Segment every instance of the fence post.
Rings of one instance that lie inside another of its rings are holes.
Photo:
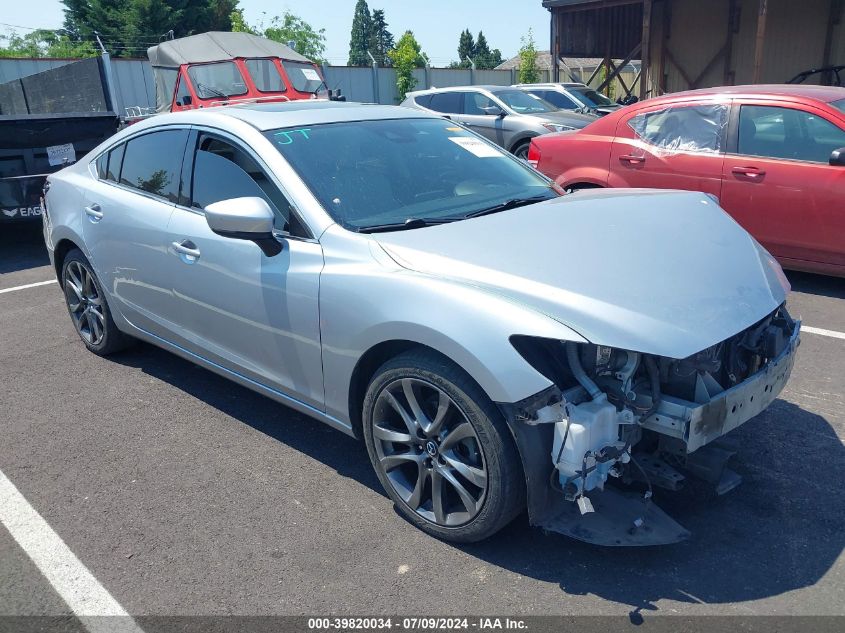
[[[378,76],[378,63],[372,55],[368,49],[367,53],[370,58],[372,62],[372,78],[373,88],[374,102],[378,104],[380,101],[379,93]]]

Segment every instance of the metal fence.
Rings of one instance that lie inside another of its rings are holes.
[[[322,66],[326,82],[331,89],[340,88],[349,101],[396,104],[400,101],[396,86],[396,70],[389,68]],[[111,59],[118,112],[124,114],[126,108],[132,106],[155,107],[155,87],[152,69],[147,60],[137,59]],[[482,84],[509,85],[517,82],[517,70],[485,70],[430,68],[419,68],[413,74],[417,82],[416,89]],[[0,58],[0,83],[16,79],[76,61],[68,59],[22,59]],[[541,71],[540,81],[549,81],[549,71]]]

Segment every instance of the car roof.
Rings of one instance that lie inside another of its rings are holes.
[[[462,91],[485,90],[493,93],[503,91],[509,91],[514,90],[514,86],[506,85],[466,85],[462,86],[453,86],[438,88],[433,88],[406,93],[408,97],[412,97],[425,94],[432,94],[445,92]]]
[[[438,118],[422,111],[403,107],[349,102],[341,102],[316,99],[283,102],[263,103],[254,103],[207,108],[160,115],[153,117],[159,125],[174,122],[192,122],[201,123],[203,117],[209,115],[221,115],[243,121],[262,131],[280,128],[354,121],[409,118]]]
[[[727,86],[694,90],[673,93],[647,100],[649,103],[700,98],[717,98],[721,97],[736,98],[774,97],[785,99],[811,99],[827,103],[845,98],[845,88],[840,87],[796,84],[770,84],[768,85],[749,85]]]
[[[545,82],[547,83],[525,84],[516,84],[512,87],[517,87],[522,89],[539,88],[559,87],[568,88],[574,88],[578,87],[585,88],[589,88],[586,84],[575,82]]]

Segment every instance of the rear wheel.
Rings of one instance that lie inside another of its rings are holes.
[[[104,356],[126,348],[131,342],[131,338],[118,330],[113,320],[102,288],[90,264],[80,250],[74,249],[67,253],[63,263],[61,279],[67,306],[71,319],[78,334],[87,348],[93,353]]]
[[[459,542],[472,542],[487,538],[510,522],[524,507],[524,483],[518,455],[505,423],[495,406],[472,379],[456,365],[433,352],[418,350],[405,353],[389,361],[378,370],[367,391],[363,412],[364,434],[370,459],[384,488],[402,513],[417,526],[436,537]]]

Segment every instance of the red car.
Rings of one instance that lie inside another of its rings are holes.
[[[845,88],[797,85],[727,87],[678,93],[634,104],[600,119],[581,130],[533,138],[528,160],[565,189],[600,187],[636,187],[682,189],[706,192],[717,197],[722,207],[765,246],[787,268],[845,276]]]

